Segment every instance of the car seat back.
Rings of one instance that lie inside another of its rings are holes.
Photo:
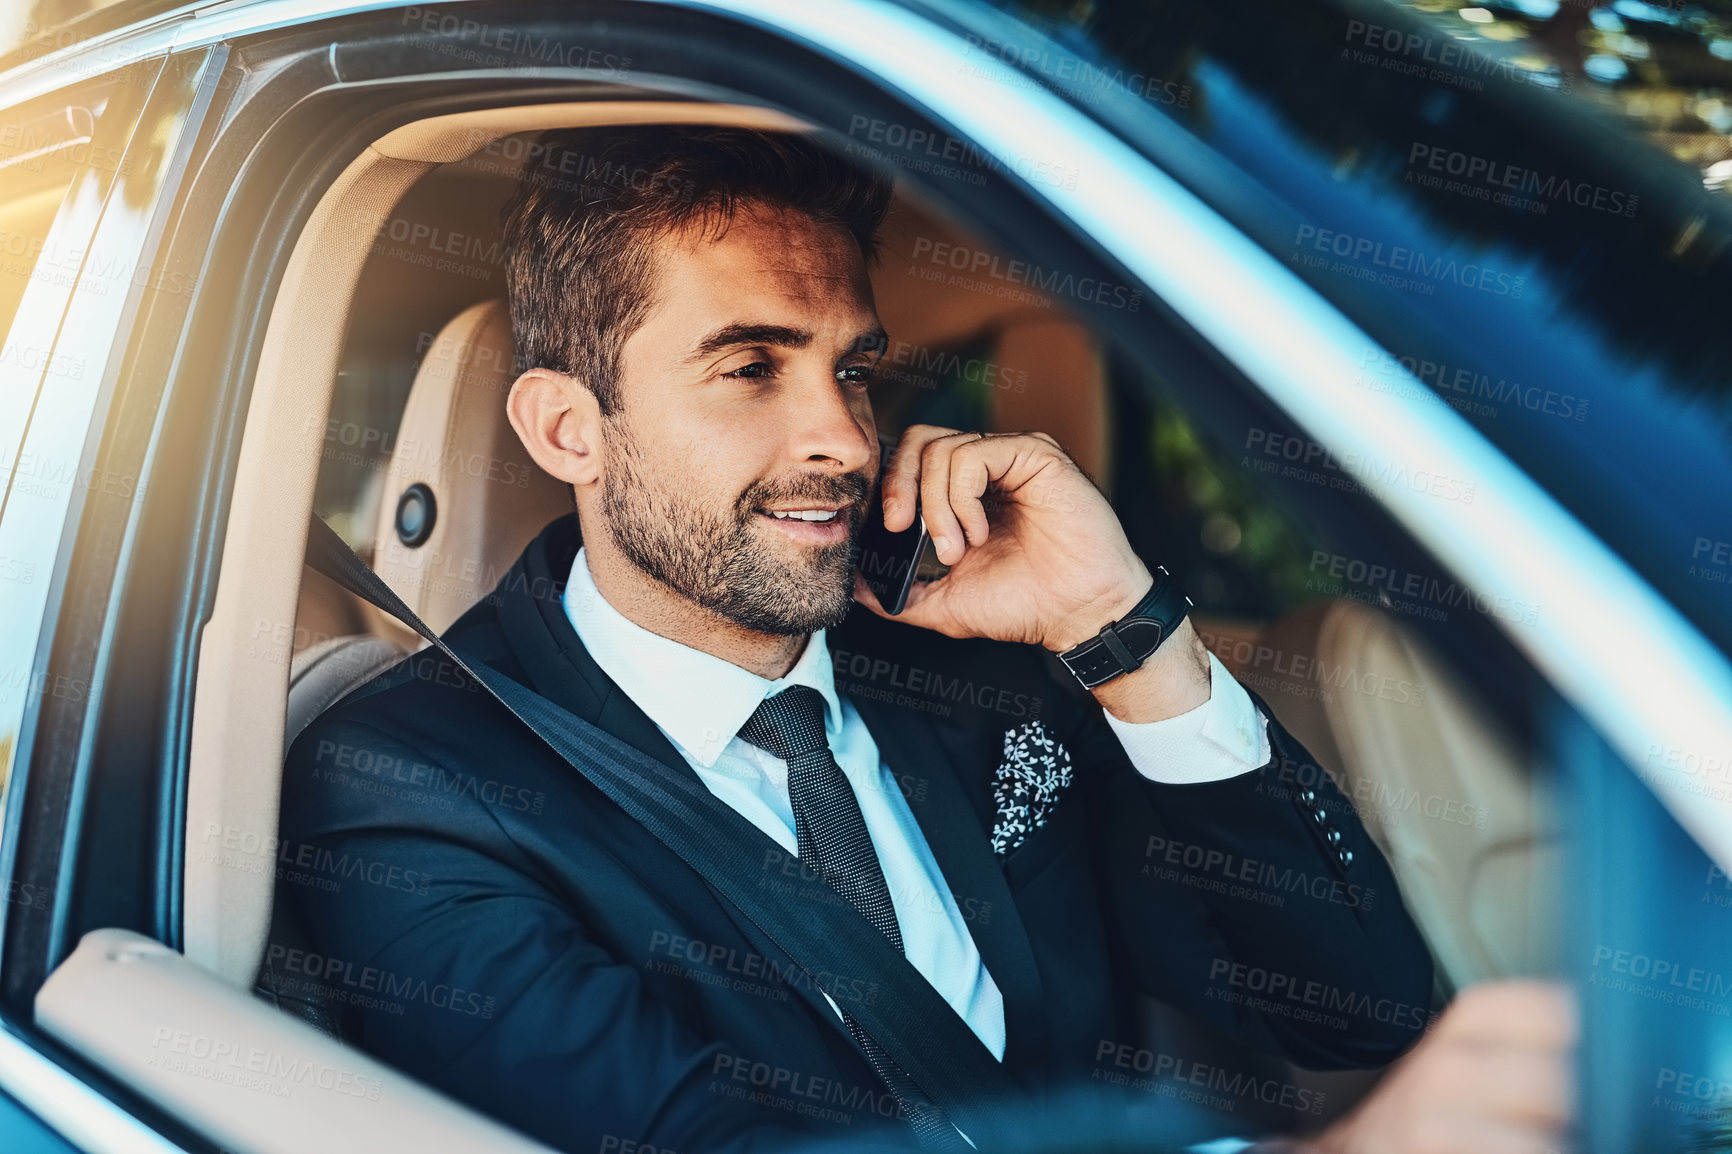
[[[1560,850],[1544,784],[1535,778],[1523,749],[1492,723],[1476,696],[1414,632],[1383,613],[1351,600],[1309,605],[1265,629],[1252,660],[1235,670],[1270,706],[1335,780],[1392,866],[1405,905],[1429,938],[1441,981],[1454,990],[1475,981],[1548,972],[1557,940],[1556,901],[1550,896],[1558,878]],[[1305,766],[1288,771],[1302,779]]]
[[[435,632],[441,633],[493,587],[531,539],[551,520],[575,509],[571,487],[546,474],[532,460],[507,419],[506,397],[517,374],[508,311],[503,300],[488,300],[467,308],[443,327],[431,344],[417,372],[398,430],[377,516],[372,567]]]

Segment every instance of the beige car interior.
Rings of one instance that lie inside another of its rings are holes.
[[[1273,623],[1258,640],[1263,651],[1307,657],[1331,690],[1320,694],[1313,682],[1279,678],[1260,684],[1254,670],[1234,670],[1263,696],[1284,724],[1333,775],[1396,873],[1403,901],[1429,939],[1440,980],[1452,991],[1479,980],[1550,972],[1560,929],[1555,891],[1561,865],[1555,806],[1535,788],[1521,748],[1489,722],[1490,712],[1440,657],[1395,618],[1351,599],[1313,603]]]
[[[503,301],[488,300],[469,307],[439,330],[415,377],[386,469],[371,553],[372,566],[434,632],[442,632],[490,589],[542,526],[573,507],[569,489],[535,467],[507,420],[504,399],[513,378],[509,318]],[[308,569],[296,617],[296,637],[312,641],[291,656],[283,750],[325,708],[420,646],[422,639],[395,620]],[[428,539],[410,547],[396,533],[396,497],[418,483],[433,493],[437,513]]]
[[[214,849],[226,839],[276,836],[283,750],[319,712],[411,651],[421,640],[304,566],[301,526],[310,519],[356,291],[380,230],[415,182],[510,135],[564,125],[718,123],[786,130],[803,127],[781,114],[748,107],[609,101],[505,108],[437,117],[388,133],[352,163],[326,195],[298,240],[272,312],[244,430],[213,613],[201,636],[187,795],[184,956],[113,930],[90,934],[37,998],[43,1026],[225,1144],[244,1150],[499,1149],[531,1147],[250,996],[273,910],[271,873],[236,868]],[[1429,936],[1444,986],[1545,968],[1552,938],[1534,880],[1555,870],[1550,832],[1517,748],[1478,719],[1487,713],[1399,621],[1353,602],[1316,605],[1269,626],[1201,620],[1198,627],[1425,687],[1425,708],[1396,707],[1372,694],[1298,695],[1249,681],[1336,777],[1393,863],[1407,902]],[[569,490],[533,468],[503,415],[514,369],[505,304],[487,298],[444,317],[416,372],[378,494],[370,557],[377,570],[436,631],[487,593],[534,533],[572,505]],[[919,236],[950,235],[950,227],[903,201],[888,220],[875,285],[886,329],[913,348],[982,348],[1028,387],[992,390],[991,426],[1052,432],[1102,485],[1110,475],[1106,359],[1090,332],[1055,306],[1009,305],[986,294],[949,291],[916,275],[909,254]],[[385,1087],[362,1111],[336,1094],[319,1094],[317,1112],[211,1081],[164,1073],[160,1021],[336,1067]],[[430,538],[412,549],[395,532],[397,499],[417,482],[433,492],[437,513]],[[1408,795],[1467,803],[1476,815],[1466,826],[1436,817]],[[502,484],[464,464],[476,457],[526,470],[527,484]]]
[[[549,1150],[355,1049],[345,1046],[249,994],[217,979],[179,953],[130,930],[106,929],[89,932],[37,993],[34,1012],[38,1025],[222,1148],[240,1154],[377,1154],[382,1151],[439,1151],[454,1154],[547,1154]]]

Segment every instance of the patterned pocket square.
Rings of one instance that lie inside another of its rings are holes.
[[[1072,782],[1071,754],[1040,721],[1031,721],[1004,733],[1003,761],[996,770],[993,785],[996,818],[991,840],[995,854],[1003,856],[1020,846],[1033,832],[1045,824],[1062,791]]]

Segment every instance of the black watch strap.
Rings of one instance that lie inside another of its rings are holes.
[[[1148,594],[1123,618],[1106,626],[1099,634],[1059,654],[1060,659],[1085,689],[1093,689],[1120,675],[1137,670],[1179,625],[1188,612],[1191,602],[1165,568],[1158,566],[1154,584]]]

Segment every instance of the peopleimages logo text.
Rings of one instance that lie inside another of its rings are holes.
[[[1307,588],[1319,588],[1339,597],[1351,585],[1377,594],[1376,603],[1403,612],[1414,611],[1415,605],[1425,611],[1416,614],[1434,620],[1448,620],[1445,610],[1466,606],[1481,614],[1528,625],[1537,623],[1537,606],[1479,590],[1432,575],[1315,549],[1310,560]],[[1414,601],[1406,604],[1394,598],[1410,598]]]
[[[1244,991],[1275,1003],[1297,1003],[1324,1011],[1349,1015],[1409,1029],[1423,1029],[1434,1016],[1427,1007],[1396,1001],[1298,976],[1217,957],[1211,962],[1209,981]]]
[[[1373,346],[1361,354],[1360,365],[1378,375],[1370,383],[1384,391],[1395,391],[1404,384],[1403,373],[1416,381],[1412,393],[1420,398],[1445,403],[1463,412],[1470,407],[1481,415],[1495,416],[1499,406],[1512,404],[1534,412],[1580,422],[1586,418],[1590,400],[1579,395],[1528,385],[1469,368],[1404,354],[1395,354]],[[1486,401],[1488,405],[1473,405],[1474,401]]]
[[[1008,284],[1028,287],[1055,297],[1065,297],[1133,313],[1140,309],[1142,293],[1124,285],[1060,270],[1045,268],[1027,261],[1005,258],[994,252],[926,237],[917,237],[911,254],[916,266],[923,264],[950,269],[972,276],[983,276]]]
[[[1350,18],[1345,26],[1346,57],[1360,64],[1374,63],[1393,72],[1449,83],[1474,91],[1483,91],[1486,76],[1509,82],[1566,90],[1570,87],[1570,75],[1557,71],[1534,71],[1519,66],[1510,59],[1489,53],[1453,36],[1431,36]]]
[[[1422,282],[1451,283],[1501,296],[1521,298],[1526,279],[1472,261],[1464,262],[1449,256],[1429,256],[1421,251],[1362,236],[1300,224],[1294,243],[1301,251],[1308,249],[1357,263],[1369,261],[1371,265],[1417,278]]]
[[[1645,954],[1599,945],[1594,950],[1592,965],[1597,970],[1603,968],[1615,974],[1654,983],[1656,987],[1666,987],[1668,993],[1685,994],[1700,994],[1722,999],[1732,996],[1732,978],[1723,972],[1708,970]],[[1602,980],[1594,984],[1608,984]]]
[[[1415,169],[1461,178],[1470,183],[1505,190],[1518,197],[1529,197],[1542,202],[1566,202],[1575,206],[1628,217],[1635,214],[1640,199],[1635,195],[1580,180],[1576,180],[1430,143],[1416,141],[1411,144],[1408,160],[1410,181]]]

